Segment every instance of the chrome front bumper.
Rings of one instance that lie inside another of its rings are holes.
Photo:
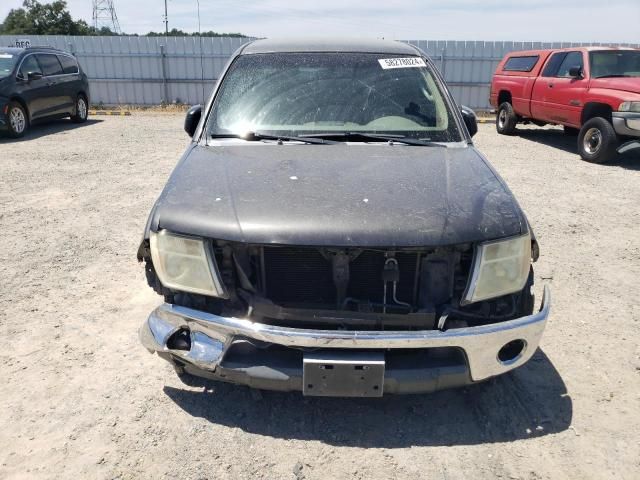
[[[614,129],[618,135],[633,137],[640,137],[640,113],[632,112],[612,112],[612,122]]]
[[[151,314],[140,330],[140,341],[149,351],[159,353],[165,358],[174,358],[185,364],[207,372],[214,372],[223,360],[228,347],[236,340],[249,339],[292,348],[329,349],[333,350],[348,349],[372,350],[381,349],[427,349],[443,347],[454,347],[464,351],[468,364],[471,381],[480,381],[506,372],[524,364],[536,351],[548,318],[550,307],[550,291],[545,285],[541,308],[537,313],[510,321],[482,326],[447,330],[403,331],[374,331],[318,330],[281,327],[257,323],[244,319],[217,316],[209,313],[169,304],[160,305]],[[183,328],[189,329],[191,337],[191,347],[189,351],[167,349],[167,342],[174,333]],[[501,361],[497,356],[501,348],[513,340],[523,340],[524,347],[520,354],[508,361]]]

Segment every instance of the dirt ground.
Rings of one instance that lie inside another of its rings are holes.
[[[492,125],[481,125],[476,143],[506,180],[527,213],[541,245],[541,258],[536,267],[538,293],[544,281],[552,287],[552,315],[539,350],[529,363],[513,373],[474,387],[427,395],[355,400],[304,398],[298,393],[253,393],[247,388],[214,383],[192,386],[182,384],[168,364],[142,348],[137,337],[137,328],[160,299],[146,284],[135,254],[147,213],[187,143],[180,115],[137,114],[130,117],[97,117],[79,128],[65,120],[35,128],[23,142],[0,139],[0,334],[0,478],[211,479],[231,478],[306,479],[356,478],[517,479],[640,479],[640,156],[628,156],[609,166],[583,163],[575,153],[575,140],[556,128],[523,129],[519,137],[498,137]]]

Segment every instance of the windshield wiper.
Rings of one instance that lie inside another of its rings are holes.
[[[248,141],[273,140],[280,141],[296,141],[311,144],[335,144],[339,142],[318,138],[310,138],[294,136],[265,134],[260,132],[249,132],[245,134],[212,134],[210,138],[236,138]]]
[[[329,132],[325,133],[318,133],[301,135],[302,138],[339,139],[343,141],[365,141],[369,140],[395,142],[417,146],[433,146],[446,148],[445,145],[440,144],[425,140],[413,139],[402,135],[382,134],[373,134],[361,132]]]
[[[625,77],[632,77],[631,75],[621,74],[611,74],[607,75],[603,75],[595,77],[597,79],[604,78],[608,78]]]

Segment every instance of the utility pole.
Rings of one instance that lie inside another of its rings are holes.
[[[168,36],[169,36],[168,22],[168,17],[167,0],[164,0],[164,15],[165,31],[165,35]]]

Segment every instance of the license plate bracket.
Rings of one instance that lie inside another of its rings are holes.
[[[384,352],[374,352],[324,351],[305,352],[303,358],[303,395],[308,396],[365,397],[379,397],[383,396],[385,366]]]

